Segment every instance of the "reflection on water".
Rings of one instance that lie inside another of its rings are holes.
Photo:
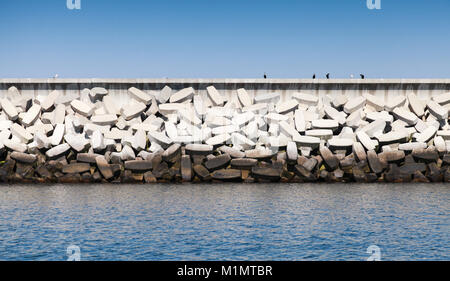
[[[81,260],[311,260],[365,260],[369,255],[365,252],[370,245],[376,245],[381,248],[381,260],[393,260],[450,259],[449,231],[450,190],[447,185],[432,185],[332,184],[237,184],[205,185],[186,184],[182,185],[106,185],[0,186],[0,260],[67,260],[66,248],[74,244],[81,248]]]

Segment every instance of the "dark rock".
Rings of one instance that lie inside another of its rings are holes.
[[[63,173],[68,174],[73,174],[82,173],[90,171],[90,164],[88,163],[72,163],[74,164],[70,164],[63,166],[62,171]]]
[[[174,143],[162,153],[162,159],[167,162],[173,163],[177,161],[180,158],[181,154],[181,145],[177,143]]]
[[[450,182],[450,167],[448,167],[445,169],[444,176],[444,182]]]
[[[417,162],[421,162],[428,163],[435,162],[438,160],[439,156],[438,152],[434,149],[417,149],[413,150],[412,154],[414,158]]]
[[[167,163],[165,162],[161,162],[158,166],[153,169],[153,173],[156,178],[159,179],[164,177],[164,175],[169,174],[169,168]]]
[[[189,155],[183,155],[181,158],[181,172],[182,180],[186,182],[188,182],[192,180],[192,165],[191,160]]]
[[[91,173],[87,172],[86,172],[82,174],[81,177],[81,181],[85,183],[91,183],[92,181],[92,177]]]
[[[355,161],[354,156],[355,155],[351,154],[347,156],[344,159],[340,160],[340,167],[346,172],[351,172],[352,167],[355,165]]]
[[[366,173],[366,176],[367,182],[374,182],[378,180],[378,178],[377,174],[373,173]]]
[[[140,160],[128,160],[130,161],[125,161],[125,165],[124,166],[126,170],[130,170],[134,172],[145,172],[151,170],[153,166],[152,163],[152,161]]]
[[[44,166],[40,166],[35,170],[38,175],[42,178],[46,180],[50,179],[52,176],[52,175],[48,169]]]
[[[93,173],[92,178],[94,182],[101,182],[102,178],[102,176],[99,171],[97,171]]]
[[[110,164],[111,169],[114,175],[115,176],[119,176],[121,172],[122,168],[122,165],[118,164]]]
[[[343,180],[344,176],[344,171],[340,169],[338,169],[334,170],[331,174],[332,176],[332,180],[337,182],[341,182]]]
[[[424,175],[423,174],[423,173],[419,171],[415,171],[414,174],[413,178],[413,182],[417,182],[426,183],[430,182],[426,176]]]
[[[20,178],[24,178],[28,179],[33,177],[34,175],[34,169],[32,165],[30,164],[23,163],[17,162],[16,165],[16,174],[19,175]]]
[[[8,175],[14,173],[14,167],[16,166],[16,162],[17,161],[9,159],[11,160],[6,160],[4,164],[2,165],[1,170],[5,171]]]
[[[279,169],[271,167],[252,167],[252,175],[254,178],[261,179],[265,179],[273,181],[279,180],[281,176],[281,169]]]
[[[201,180],[206,181],[211,180],[211,176],[209,171],[203,165],[199,164],[193,166],[193,169],[195,173]]]
[[[144,177],[143,174],[135,173],[134,173],[130,170],[124,170],[121,178],[122,183],[142,183]]]
[[[426,172],[426,164],[422,163],[405,163],[404,165],[400,167],[400,172],[402,173],[411,175],[418,171],[422,173]]]
[[[35,155],[31,154],[24,153],[18,152],[12,152],[10,156],[13,159],[19,162],[23,163],[32,164],[36,161],[37,157]]]
[[[402,173],[399,168],[396,164],[390,164],[388,169],[387,172],[384,173],[384,177],[385,181],[390,182],[396,183],[407,182],[411,181],[411,175]]]
[[[202,164],[206,158],[204,155],[191,155],[191,158],[194,165]]]
[[[73,184],[80,183],[81,181],[81,175],[79,174],[67,174],[60,177],[58,178],[58,182],[63,183],[69,183]]]
[[[155,177],[151,171],[147,171],[149,172],[144,173],[143,178],[144,178],[144,182],[147,183],[156,183],[157,181],[156,177]]]
[[[237,158],[231,160],[231,167],[235,169],[242,169],[249,170],[253,167],[257,165],[258,161],[256,159],[248,158]]]
[[[80,162],[87,163],[96,164],[96,157],[101,156],[100,154],[88,153],[78,153],[77,156],[77,161]]]
[[[383,159],[388,163],[395,163],[399,164],[404,161],[405,157],[405,155],[404,151],[400,150],[394,150],[390,151],[386,151],[379,154],[378,153],[378,157]]]
[[[320,154],[324,161],[326,167],[328,171],[332,171],[336,170],[339,166],[339,162],[338,158],[326,147],[324,146],[320,148]]]
[[[309,159],[301,165],[307,170],[307,171],[312,172],[316,167],[318,163],[317,159],[315,158],[311,158]]]
[[[316,179],[315,175],[313,174],[303,166],[299,165],[296,165],[294,170],[295,174],[301,178],[306,181],[311,182],[315,181]]]
[[[445,154],[442,159],[442,166],[450,166],[450,154]]]
[[[356,166],[352,168],[353,177],[355,181],[360,183],[367,182],[367,178],[365,173],[364,170],[357,166]]]
[[[329,179],[329,172],[326,170],[321,170],[319,174],[319,178],[324,181],[328,181]]]
[[[100,156],[96,158],[96,163],[99,170],[103,177],[107,180],[108,180],[114,177],[113,172],[111,167],[103,156]]]
[[[357,142],[356,141],[353,145],[353,153],[355,156],[355,160],[357,160],[359,162],[366,161],[367,157],[366,151],[365,150],[361,143]]]
[[[241,181],[241,170],[233,169],[221,169],[223,170],[218,170],[213,172],[211,175],[213,179],[223,181]]]
[[[152,165],[153,169],[157,168],[160,164],[162,161],[162,155],[160,154],[156,154],[156,156],[155,154],[151,160]]]
[[[375,173],[377,174],[381,174],[383,170],[383,166],[378,157],[375,151],[368,151],[367,156],[368,161],[370,169]]]
[[[439,168],[437,167],[436,163],[431,163],[427,165],[428,169],[426,175],[428,179],[433,182],[442,182],[443,180],[443,174]]]
[[[213,158],[209,160],[205,163],[205,167],[210,171],[218,170],[219,169],[226,168],[231,160],[231,158],[228,154],[224,154]]]

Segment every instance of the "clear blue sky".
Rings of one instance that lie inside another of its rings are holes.
[[[315,72],[319,77],[330,71],[332,77],[346,78],[351,74],[365,73],[368,78],[450,78],[450,0],[381,0],[382,10],[368,10],[365,0],[140,0],[81,0],[81,10],[67,10],[65,0],[0,0],[0,78],[16,77],[45,78],[58,73],[60,77],[73,78],[107,77],[112,78],[260,78],[265,71],[272,78],[308,78]]]

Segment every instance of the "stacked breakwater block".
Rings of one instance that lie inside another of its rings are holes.
[[[428,100],[421,99],[413,92],[387,99],[368,93],[354,98],[343,94],[319,96],[309,93],[297,92],[282,96],[276,92],[255,93],[242,88],[237,89],[230,95],[224,95],[212,85],[200,91],[190,87],[176,90],[166,86],[158,91],[147,91],[131,86],[127,92],[129,102],[121,105],[105,88],[96,87],[69,94],[56,90],[34,96],[24,95],[13,85],[0,100],[0,182],[61,182],[66,183],[89,182],[136,183],[178,182],[222,182],[226,181],[247,182],[372,182],[376,181],[403,182],[407,181],[426,182],[450,182],[450,128],[449,124],[450,92],[436,95]]]

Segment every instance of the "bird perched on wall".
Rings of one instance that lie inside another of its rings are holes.
[[[330,79],[330,73],[327,73],[326,75],[326,79]]]
[[[265,80],[266,78],[267,80],[267,76],[265,72],[263,76]]]
[[[57,75],[56,73],[53,78],[56,79],[59,77],[58,73]]]
[[[316,74],[313,74],[312,79],[316,79]]]
[[[360,75],[361,79],[365,79],[365,75],[361,74]]]

